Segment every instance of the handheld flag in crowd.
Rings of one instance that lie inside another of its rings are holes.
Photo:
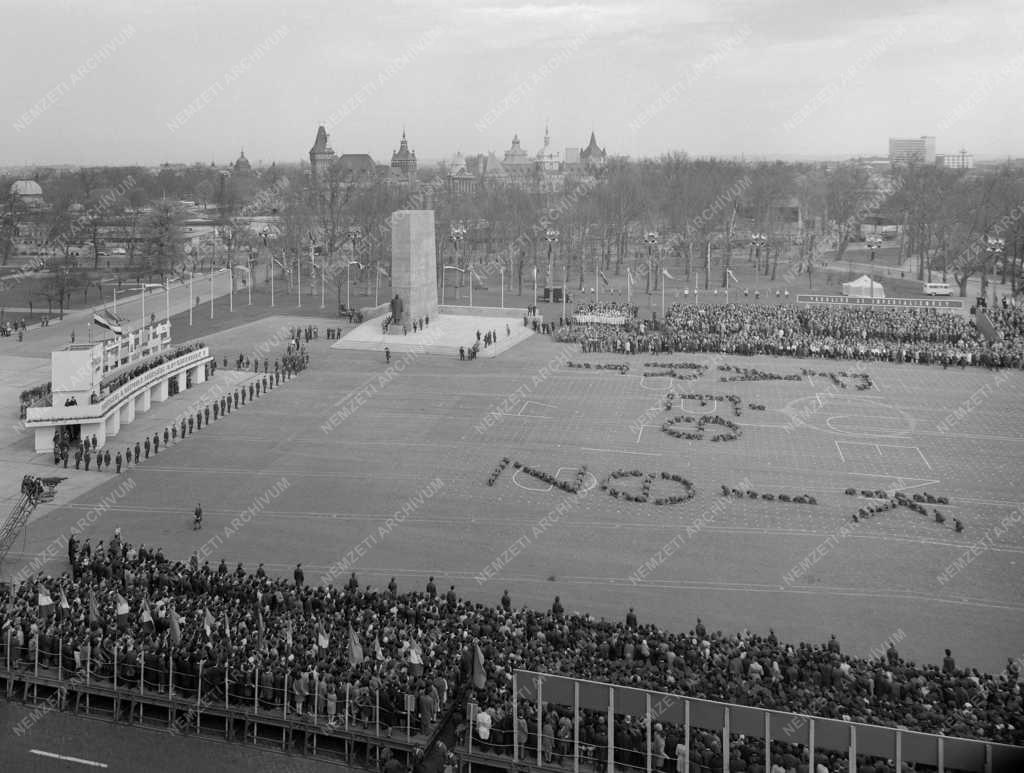
[[[483,689],[486,682],[486,676],[484,658],[482,651],[479,644],[474,644],[474,657],[472,673],[472,678],[474,686],[478,689]]]
[[[386,660],[385,659],[381,646],[379,636],[379,635],[375,639],[374,645],[375,655],[375,660],[380,661]]]
[[[53,602],[48,590],[44,586],[40,586],[38,593],[38,601],[39,613],[44,616],[48,616],[53,610]]]
[[[141,619],[144,630],[148,633],[152,633],[155,629],[151,612],[148,601],[144,599],[142,603]]]
[[[90,591],[89,598],[89,621],[90,625],[100,622],[100,616],[96,597],[94,591]]]
[[[170,639],[173,645],[179,645],[181,641],[181,632],[177,613],[172,609],[169,613],[169,622]]]
[[[224,617],[225,635],[230,641],[230,628],[227,613],[225,610]]]
[[[662,275],[666,278],[670,279],[674,279],[674,278],[668,271],[668,270],[663,268],[662,271]]]
[[[350,623],[349,628],[349,657],[350,665],[357,666],[363,662],[363,654],[362,647],[355,632]]]
[[[204,629],[208,637],[211,635],[213,625],[215,625],[215,620],[212,615],[207,608],[204,608],[204,612],[203,623]]]
[[[60,612],[62,616],[70,610],[70,605],[63,589],[61,589],[60,594]]]
[[[126,599],[118,592],[116,600],[116,610],[117,624],[119,629],[127,629],[128,623],[128,618],[130,611],[129,605]]]

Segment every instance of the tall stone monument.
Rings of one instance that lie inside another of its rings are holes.
[[[399,323],[430,317],[437,318],[438,312],[434,210],[400,210],[393,213],[391,221],[392,255],[392,274],[391,281],[394,295],[400,300],[402,311]]]

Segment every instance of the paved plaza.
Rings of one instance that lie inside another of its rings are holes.
[[[514,603],[546,608],[558,594],[567,610],[620,620],[631,605],[642,621],[688,630],[700,615],[710,629],[773,631],[790,642],[826,640],[835,632],[846,650],[863,656],[900,631],[899,652],[918,661],[937,662],[949,646],[962,664],[999,670],[1024,642],[1024,522],[1020,518],[1019,472],[1024,461],[1024,412],[1021,373],[852,362],[675,354],[654,356],[585,355],[537,335],[493,359],[459,363],[456,357],[413,353],[399,355],[389,369],[380,352],[335,350],[323,337],[311,343],[311,368],[265,397],[162,452],[130,471],[135,487],[117,499],[87,532],[94,540],[107,539],[119,526],[129,542],[163,546],[167,556],[182,560],[195,551],[251,570],[263,561],[270,572],[289,576],[296,562],[302,561],[308,582],[343,581],[354,570],[361,582],[381,586],[394,576],[400,588],[423,587],[430,574],[441,588],[494,605],[507,587]],[[56,502],[33,521],[4,566],[5,575],[17,572],[120,484],[116,475],[70,471]],[[928,518],[906,509],[885,512],[853,525],[851,515],[870,503],[844,494],[844,488],[899,490],[949,497],[949,506],[929,507]],[[710,413],[737,422],[743,434],[732,443],[670,438],[660,427],[666,417]],[[218,360],[252,350],[301,319],[271,318],[205,338]],[[870,373],[873,387],[858,391],[851,377],[825,375],[790,381],[720,382],[719,365],[748,367],[783,375],[802,370]],[[504,458],[572,482],[582,466],[583,495],[566,494],[511,464],[488,486],[488,479]],[[53,460],[30,454],[29,439],[5,448],[5,468],[40,474]],[[640,474],[618,479],[614,486],[639,496],[644,475],[655,475],[648,503],[628,502],[594,486],[619,469]],[[643,375],[648,362],[696,362],[710,366],[695,380]],[[819,505],[721,497],[721,485],[777,494],[813,494]],[[687,477],[696,489],[694,499],[673,506],[653,502],[679,493],[679,483],[659,478],[661,472]],[[698,399],[663,408],[666,393],[712,395],[702,406]],[[567,363],[629,364],[629,372],[569,367]],[[206,512],[203,531],[191,531],[191,512],[197,500]],[[62,554],[44,569],[52,575],[67,570]],[[742,407],[735,417],[728,401],[713,399],[737,394]],[[937,524],[930,512],[941,508],[947,520]],[[38,380],[26,365],[25,386]]]

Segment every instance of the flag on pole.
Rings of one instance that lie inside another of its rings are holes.
[[[204,608],[204,612],[203,623],[204,629],[208,637],[211,635],[213,625],[215,625],[215,620],[212,615],[207,608]]]
[[[318,632],[318,646],[322,649],[328,649],[330,641],[329,635],[321,626]]]
[[[181,640],[181,632],[179,622],[179,618],[176,612],[172,608],[169,613],[169,621],[170,641],[176,646],[180,644]]]
[[[151,612],[148,602],[145,598],[142,603],[141,620],[143,628],[147,633],[153,633],[155,629]]]
[[[734,274],[731,269],[726,269],[726,272],[729,277],[734,283],[739,284],[739,281]]]
[[[104,310],[102,314],[94,312],[93,319],[94,324],[111,332],[118,336],[124,335],[123,328],[113,316]]]
[[[70,609],[70,605],[63,589],[60,589],[60,601],[59,614],[63,617],[64,614],[68,613]]]
[[[599,270],[598,272],[600,277],[603,281],[605,285],[606,286],[610,286],[610,283],[604,272]]]
[[[377,269],[379,274],[384,275],[382,276],[388,277],[390,276],[388,272],[383,267],[378,265]]]
[[[674,278],[668,271],[668,270],[663,268],[662,271],[662,275],[666,278],[670,279],[674,279]]]
[[[537,268],[535,265],[532,270],[532,273],[534,282],[538,281],[537,280]]]
[[[362,663],[363,659],[363,653],[362,648],[356,633],[350,623],[349,628],[349,661],[352,666],[356,666]]]
[[[456,266],[449,265],[445,265],[444,264],[443,269],[448,270],[455,270],[461,272],[464,270]]]
[[[634,281],[633,276],[630,269],[627,266],[626,272],[627,280],[627,284],[630,285],[634,284]]]
[[[474,686],[478,689],[483,689],[486,681],[486,674],[483,654],[479,644],[474,644],[474,658],[472,672],[472,678]]]
[[[386,660],[382,650],[380,642],[379,635],[375,638],[374,646],[375,654],[375,660],[380,661]]]

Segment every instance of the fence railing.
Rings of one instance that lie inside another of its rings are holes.
[[[831,752],[847,758],[850,771],[857,770],[859,754],[892,762],[891,770],[902,771],[904,762],[929,767],[942,773],[953,770],[986,773],[1024,770],[1024,747],[924,733],[720,702],[522,670],[513,672],[511,721],[489,729],[486,740],[480,737],[477,705],[467,706],[467,733],[460,746],[469,759],[516,771],[525,763],[531,767],[566,771],[561,761],[566,761],[574,773],[582,770],[646,773],[661,770],[696,772],[708,769],[694,760],[693,732],[714,733],[723,750],[733,748],[732,737],[742,735],[747,743],[757,738],[767,761],[773,758],[773,742],[791,745],[813,760],[818,752]],[[605,715],[607,743],[602,746],[580,742],[580,714],[584,711]],[[647,735],[629,748],[616,746],[616,716],[629,715],[641,721]],[[674,747],[655,754],[651,729],[656,722],[672,730],[686,751],[676,759]],[[546,729],[544,712],[553,709],[571,720],[571,734],[559,734],[558,727]],[[529,701],[537,710],[526,719],[527,733],[523,738],[518,721],[519,701]],[[722,754],[722,772],[729,773],[729,754]]]
[[[165,729],[175,734],[222,737],[347,762],[360,757],[372,764],[387,749],[411,762],[415,748],[426,745],[443,709],[421,723],[413,695],[341,684],[324,691],[317,682],[298,682],[289,675],[269,677],[258,669],[242,670],[191,664],[142,650],[116,647],[111,651],[77,646],[68,641],[42,636],[21,642],[8,627],[0,637],[0,685],[4,698],[24,702],[27,712],[10,730],[22,736],[44,715],[56,709]]]

